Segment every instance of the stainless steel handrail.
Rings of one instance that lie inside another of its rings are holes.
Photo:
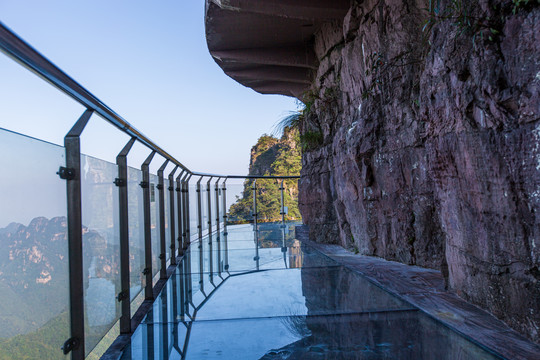
[[[0,50],[10,57],[38,75],[69,96],[87,108],[92,110],[99,115],[122,131],[158,153],[162,156],[184,169],[189,170],[173,157],[161,148],[105,104],[81,85],[51,62],[2,23],[0,21]]]
[[[245,178],[258,179],[282,179],[299,178],[299,176],[282,176],[228,175],[193,172],[147,137],[81,85],[12,31],[3,23],[0,20],[0,51],[1,51],[63,92],[88,109],[92,110],[99,115],[125,133],[159,154],[163,157],[192,175],[206,177],[217,177],[235,179]]]
[[[298,179],[301,177],[299,176],[288,176],[290,175],[284,176],[276,175],[272,176],[268,176],[248,175],[230,175],[226,177],[229,179],[243,179],[241,178],[250,179]]]

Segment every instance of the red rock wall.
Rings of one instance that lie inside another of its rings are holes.
[[[540,9],[534,1],[514,9],[513,1],[440,1],[440,12],[447,17],[434,18],[432,31],[422,31],[427,15],[427,1],[367,0],[352,6],[343,23],[326,24],[315,36],[315,49],[320,62],[308,101],[313,103],[301,131],[322,131],[323,142],[304,153],[299,205],[313,239],[340,244],[359,253],[439,269],[448,274],[449,287],[466,299],[483,307],[532,339],[539,341],[540,310]],[[442,12],[453,4],[464,6],[465,11]]]

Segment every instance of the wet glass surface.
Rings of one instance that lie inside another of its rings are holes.
[[[221,234],[219,242],[204,238],[201,244],[194,243],[155,301],[152,308],[132,337],[131,344],[125,349],[122,359],[396,359],[496,359],[492,355],[459,335],[429,318],[407,303],[376,286],[358,274],[344,267],[297,240],[293,239],[272,242],[277,246],[262,248],[250,225],[228,226],[228,237]],[[278,225],[278,234],[283,232]]]

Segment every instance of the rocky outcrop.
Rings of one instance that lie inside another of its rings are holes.
[[[281,139],[268,135],[261,136],[251,150],[249,171],[249,175],[260,176],[298,176],[301,168],[301,160],[298,130],[285,127]],[[257,191],[257,207],[258,221],[262,222],[281,221],[281,194],[280,189],[281,179],[258,179],[256,183]],[[245,223],[253,220],[253,179],[245,179],[242,195],[229,209],[228,219],[229,223]],[[298,205],[298,182],[295,178],[283,181],[284,191],[284,201],[289,210],[284,220],[301,220]]]
[[[540,339],[540,153],[540,9],[537,2],[479,1],[442,0],[427,12],[428,2],[385,0],[354,1],[344,20],[323,24],[315,37],[315,50],[319,63],[311,91],[304,100],[309,110],[301,127],[302,134],[317,132],[321,135],[320,143],[304,152],[300,197],[300,207],[304,222],[310,226],[310,235],[313,240],[337,243],[364,254],[442,270],[451,289],[464,298],[486,309],[536,342]]]

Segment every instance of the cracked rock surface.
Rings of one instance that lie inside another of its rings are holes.
[[[368,0],[354,3],[343,22],[324,23],[315,38],[315,49],[319,62],[310,97],[310,107],[300,131],[317,131],[323,135],[320,143],[304,151],[300,198],[300,206],[305,223],[310,226],[310,237],[318,241],[338,244],[363,254],[441,270],[450,288],[460,296],[486,309],[535,342],[540,340],[540,9],[536,2],[514,9],[513,1],[483,0],[466,4],[466,11],[445,12],[454,1],[440,1],[439,16],[428,15],[422,1]],[[429,18],[429,26],[421,30]]]

